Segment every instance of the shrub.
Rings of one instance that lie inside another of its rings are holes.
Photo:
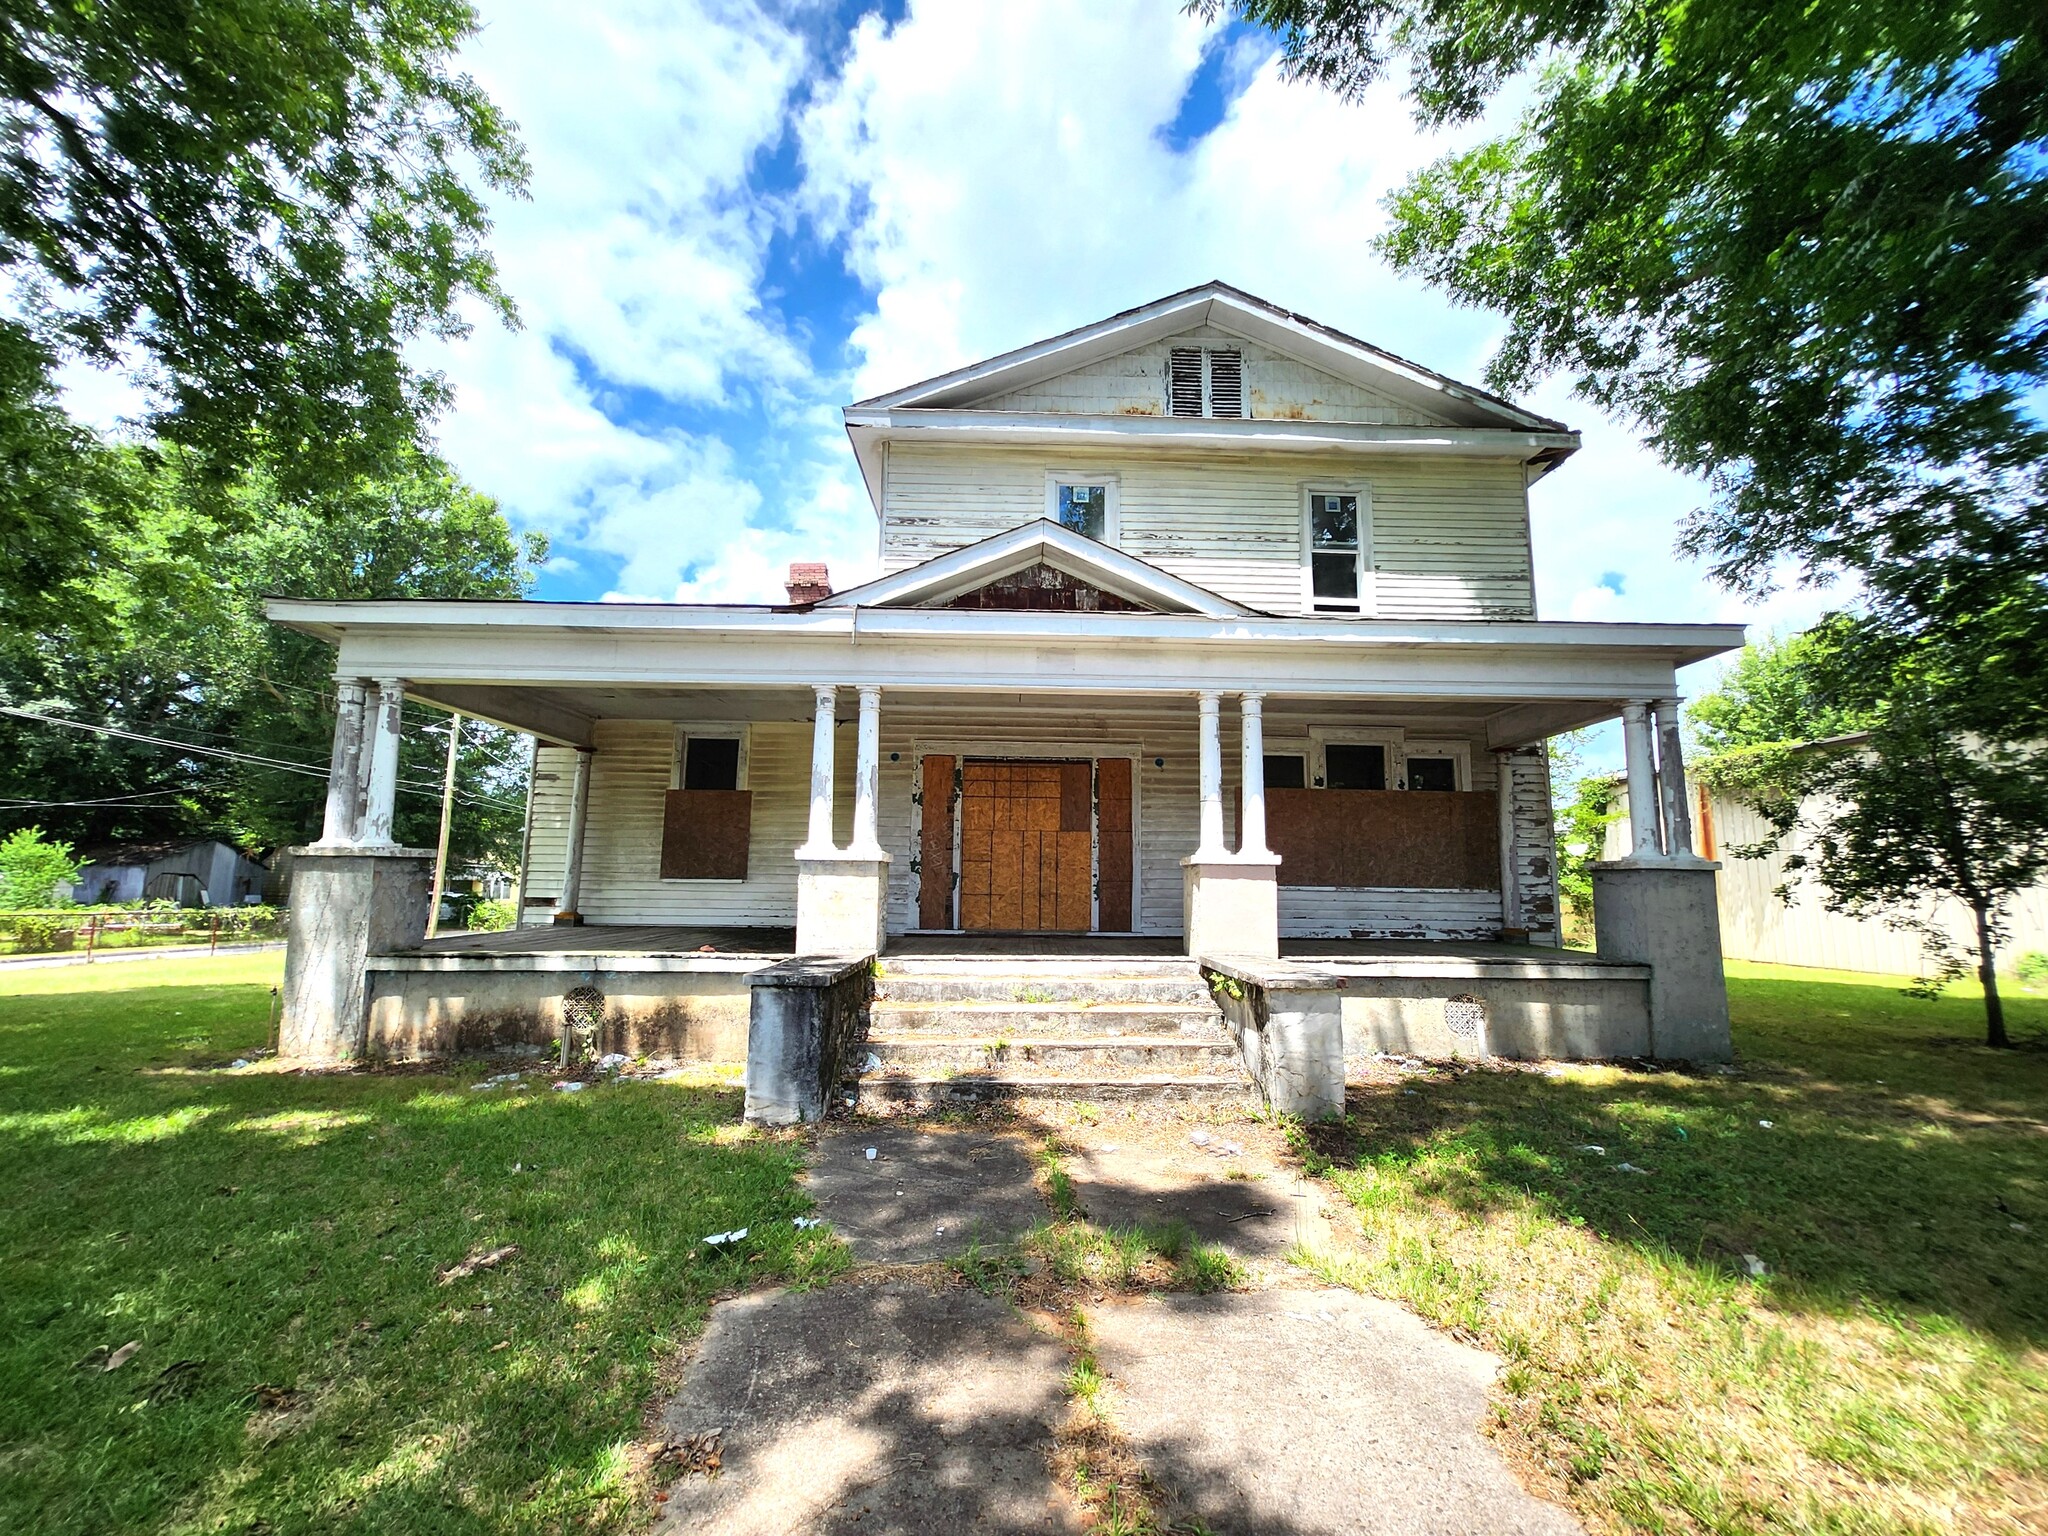
[[[47,907],[67,900],[80,868],[69,843],[45,841],[39,826],[18,829],[0,841],[0,909],[12,910]]]
[[[2048,984],[2048,952],[2030,951],[2020,957],[2016,966],[2016,976],[2021,983],[2030,987]]]
[[[504,931],[513,927],[516,919],[516,902],[512,899],[486,899],[477,902],[470,912],[468,926],[471,931]]]

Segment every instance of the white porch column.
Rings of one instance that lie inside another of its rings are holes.
[[[1662,804],[1667,856],[1681,860],[1693,857],[1690,807],[1684,768],[1678,697],[1656,700],[1655,716],[1659,750],[1658,780]]]
[[[563,880],[553,921],[567,925],[581,925],[580,888],[586,831],[592,752],[580,747],[576,753],[572,783]]]
[[[1199,768],[1200,832],[1198,847],[1193,857],[1200,862],[1214,862],[1229,856],[1224,833],[1220,731],[1220,692],[1204,690],[1199,696],[1200,724]]]
[[[1269,959],[1278,955],[1277,857],[1265,848],[1263,780],[1262,696],[1255,693],[1243,696],[1243,831],[1241,851],[1232,854],[1225,843],[1219,692],[1200,693],[1200,845],[1184,861],[1183,915],[1185,950],[1194,957],[1237,956]]]
[[[1241,775],[1242,821],[1238,850],[1241,856],[1267,854],[1263,772],[1262,693],[1246,693],[1241,696]]]
[[[1513,803],[1514,777],[1512,749],[1496,750],[1498,831],[1502,892],[1503,929],[1523,931],[1521,896],[1516,857],[1516,834]]]
[[[881,690],[877,685],[858,687],[857,761],[856,766],[853,833],[850,851],[871,859],[881,853],[878,832],[879,705]]]
[[[1663,857],[1659,835],[1660,822],[1655,779],[1655,767],[1647,701],[1628,701],[1623,710],[1628,805],[1632,838],[1631,859],[1658,861]]]
[[[836,687],[819,686],[815,688],[815,716],[807,841],[801,855],[818,856],[834,852],[833,827],[834,767],[836,719]]]
[[[344,679],[338,684],[336,719],[326,797],[323,831],[318,847],[352,846],[358,836],[358,795],[365,722],[365,689],[360,679]]]
[[[373,728],[370,744],[370,768],[365,805],[362,812],[358,836],[359,843],[368,846],[392,846],[404,689],[402,681],[395,678],[378,679],[377,695],[372,714]]]

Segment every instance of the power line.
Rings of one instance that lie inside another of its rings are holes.
[[[254,764],[259,766],[325,780],[330,777],[329,770],[304,763],[152,736],[115,727],[65,719],[9,706],[0,706],[0,714],[151,745],[174,748],[182,752]],[[457,797],[470,803],[488,805],[510,812],[524,809],[516,803],[468,791],[457,791]],[[399,790],[438,797],[441,788],[401,780],[394,786]]]
[[[83,807],[122,804],[130,805],[159,796],[178,796],[181,791],[166,788],[126,795],[84,800],[34,800],[0,796],[0,809],[54,808],[59,807]]]

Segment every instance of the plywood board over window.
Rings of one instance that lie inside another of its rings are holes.
[[[703,790],[675,789],[666,793],[660,867],[662,879],[744,880],[747,875],[752,816],[752,792],[745,790]]]
[[[742,881],[747,877],[752,818],[752,796],[746,787],[748,734],[744,726],[693,725],[678,731],[670,789],[665,797],[660,869],[661,878]]]
[[[1499,889],[1498,804],[1494,794],[1465,792],[1416,793],[1393,790],[1268,790],[1268,846],[1282,858],[1278,877],[1280,885],[1348,888]]]

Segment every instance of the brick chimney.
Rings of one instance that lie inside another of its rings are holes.
[[[797,562],[789,565],[786,586],[789,603],[796,605],[812,604],[830,596],[832,592],[828,568],[825,563]]]

